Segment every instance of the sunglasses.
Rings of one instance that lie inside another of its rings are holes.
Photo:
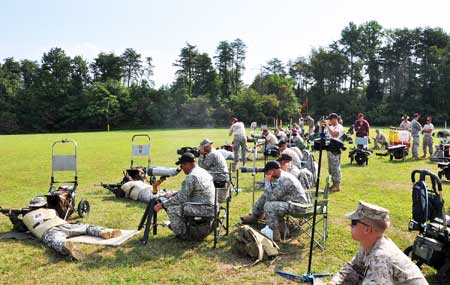
[[[359,223],[364,225],[368,227],[369,226],[371,226],[367,224],[362,222],[359,220],[351,220],[351,225],[352,227],[357,225]]]

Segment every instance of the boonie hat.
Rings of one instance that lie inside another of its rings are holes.
[[[42,207],[46,205],[47,203],[47,199],[41,196],[37,196],[39,197],[33,197],[30,202],[29,201],[28,207]]]
[[[192,153],[188,152],[184,153],[178,160],[178,161],[174,164],[179,165],[186,162],[195,162],[195,157]]]
[[[366,219],[373,220],[384,221],[386,222],[390,220],[389,215],[389,210],[386,209],[379,206],[362,201],[359,201],[358,207],[357,208],[354,212],[350,213],[347,214],[346,217],[353,220],[359,220]]]

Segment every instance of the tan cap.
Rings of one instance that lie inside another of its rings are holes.
[[[390,220],[389,217],[389,210],[386,209],[379,206],[367,203],[363,201],[359,201],[359,203],[357,209],[353,212],[346,215],[348,219],[357,220],[368,219],[373,220],[386,221],[386,222]]]

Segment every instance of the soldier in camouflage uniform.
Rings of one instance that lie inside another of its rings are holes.
[[[332,178],[333,184],[330,189],[331,192],[335,192],[340,191],[341,171],[340,167],[341,159],[341,155],[340,151],[338,152],[327,151],[328,165],[329,173]],[[344,130],[342,125],[338,123],[337,118],[338,120],[338,116],[336,113],[332,113],[328,116],[328,120],[325,121],[328,134],[332,138],[338,139],[344,134]]]
[[[205,213],[200,213],[194,205],[190,205],[184,206],[185,203],[190,202],[201,203],[210,205],[214,205],[215,195],[215,190],[212,176],[207,171],[202,168],[197,166],[195,162],[195,156],[190,153],[184,153],[175,164],[180,165],[186,175],[185,179],[182,183],[181,189],[177,192],[169,199],[163,200],[162,202],[155,205],[154,210],[157,212],[163,208],[167,211],[170,221],[169,227],[179,239],[191,239],[191,235],[187,235],[187,230],[185,217],[183,217],[183,211],[196,212],[200,215],[214,217],[214,211]],[[205,212],[209,209],[205,207]]]
[[[360,201],[356,210],[346,216],[351,220],[351,230],[352,238],[360,242],[360,247],[355,257],[340,270],[327,284],[331,285],[346,284],[380,284],[387,285],[391,284],[418,285],[428,284],[420,270],[390,239],[384,236],[384,232],[388,227],[390,223],[389,218],[389,211],[379,206]]]
[[[298,179],[291,174],[281,170],[280,162],[274,161],[269,161],[264,168],[265,178],[264,194],[257,200],[253,208],[252,213],[247,216],[241,218],[242,223],[246,224],[256,222],[264,214],[267,224],[273,232],[273,240],[278,242],[281,238],[280,228],[282,231],[285,227],[282,218],[287,214],[298,214],[297,211],[294,213],[292,211],[297,209],[292,209],[289,202],[298,202],[304,204],[310,203],[310,199],[303,188]]]
[[[287,172],[291,174],[299,180],[303,188],[307,190],[312,188],[314,185],[314,179],[312,174],[308,169],[304,168],[298,169],[292,162],[292,157],[287,154],[283,154],[279,157],[278,161],[280,162],[281,168],[282,170]]]
[[[221,153],[214,149],[212,147],[213,142],[208,139],[204,139],[200,144],[199,148],[200,152],[198,163],[199,166],[206,170],[212,175],[214,183],[216,187],[224,187],[229,180],[229,176],[227,164],[225,159]]]
[[[413,140],[412,153],[412,157],[416,159],[420,158],[419,157],[420,134],[422,130],[422,126],[419,122],[420,115],[417,113],[415,113],[411,122],[411,133]]]
[[[231,120],[232,124],[229,130],[229,136],[233,135],[234,160],[234,162],[232,165],[232,169],[230,170],[234,171],[237,167],[239,161],[239,157],[241,160],[243,165],[245,165],[246,161],[247,139],[245,129],[243,122],[239,122],[237,118],[233,117]],[[239,155],[239,150],[241,151],[241,155]]]
[[[68,255],[77,260],[82,259],[83,255],[74,245],[71,241],[66,240],[71,237],[86,235],[100,237],[107,239],[122,235],[120,230],[106,229],[102,227],[85,224],[80,222],[72,224],[67,222],[59,217],[54,209],[43,208],[47,205],[46,199],[42,197],[34,197],[28,206],[32,210],[23,216],[23,222],[29,231],[43,242],[47,246],[53,249],[63,255]]]

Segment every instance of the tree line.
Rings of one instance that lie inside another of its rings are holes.
[[[384,29],[376,20],[358,25],[351,23],[342,29],[340,38],[327,46],[313,49],[310,55],[290,60],[285,63],[275,57],[264,64],[249,86],[242,83],[242,75],[245,70],[246,44],[240,39],[219,42],[213,57],[199,50],[197,46],[186,43],[173,65],[177,68],[174,81],[170,84],[155,88],[152,79],[154,67],[152,57],[143,58],[135,49],[128,48],[121,54],[100,52],[90,63],[81,56],[70,57],[60,48],[53,48],[44,53],[40,62],[26,59],[18,61],[11,57],[0,62],[0,133],[45,132],[94,130],[105,130],[107,125],[115,129],[140,128],[225,126],[229,124],[229,118],[234,115],[245,122],[257,121],[261,123],[272,122],[273,118],[286,121],[310,114],[315,117],[334,112],[340,113],[345,121],[352,121],[358,112],[365,112],[370,123],[384,125],[397,124],[402,114],[418,113],[434,116],[434,122],[441,123],[449,118],[450,92],[450,36],[442,28]]]

